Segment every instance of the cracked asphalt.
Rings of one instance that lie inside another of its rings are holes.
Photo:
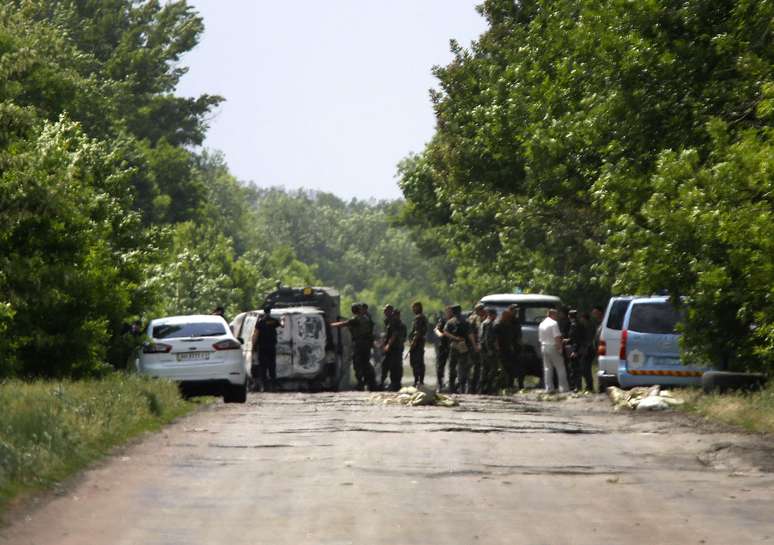
[[[245,406],[216,404],[126,448],[48,496],[15,510],[0,533],[1,543],[49,545],[342,544],[618,544],[629,541],[638,545],[774,543],[774,446],[769,439],[708,427],[682,415],[613,413],[602,395],[547,403],[526,395],[509,398],[461,396],[459,408],[385,406],[372,404],[367,393],[348,392],[333,394],[252,394]]]

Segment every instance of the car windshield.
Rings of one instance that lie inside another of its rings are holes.
[[[673,334],[677,333],[676,327],[681,319],[681,313],[671,303],[659,303],[635,304],[632,309],[628,329],[634,331],[643,333],[666,334]]]
[[[192,323],[161,324],[153,327],[152,336],[155,339],[198,337],[218,336],[226,334],[225,325],[214,322],[196,322]]]
[[[627,310],[631,302],[630,298],[629,299],[617,300],[612,303],[609,314],[606,328],[614,330],[621,330],[623,326],[623,321]]]

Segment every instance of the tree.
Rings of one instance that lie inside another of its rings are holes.
[[[86,137],[77,125],[64,118],[56,123],[46,123],[40,131],[33,131],[29,139],[17,141],[0,154],[1,163],[14,166],[0,173],[0,214],[3,218],[0,234],[0,305],[3,310],[1,324],[11,341],[2,343],[1,375],[47,376],[84,375],[98,370],[104,361],[111,336],[111,328],[130,312],[132,305],[131,292],[138,268],[146,257],[137,245],[142,240],[132,234],[139,226],[139,217],[125,208],[120,196],[127,190],[127,173],[116,167],[116,158],[105,145]]]
[[[436,133],[421,155],[408,158],[400,167],[401,185],[408,202],[403,222],[420,232],[419,241],[438,240],[457,266],[455,283],[488,288],[498,281],[508,288],[553,292],[578,305],[590,305],[615,290],[633,290],[640,286],[672,288],[674,297],[691,294],[692,306],[703,300],[702,315],[718,318],[731,307],[759,308],[748,298],[734,295],[711,300],[696,296],[700,276],[682,276],[686,260],[704,261],[692,244],[682,245],[685,258],[659,262],[664,270],[652,275],[640,256],[655,257],[655,238],[641,235],[660,220],[651,205],[655,193],[664,194],[659,171],[669,159],[689,150],[698,171],[720,151],[705,127],[714,120],[724,123],[728,142],[747,141],[746,131],[767,128],[772,118],[759,115],[774,68],[774,4],[768,2],[693,0],[683,3],[549,0],[525,1],[486,0],[480,8],[490,27],[467,51],[452,42],[453,62],[434,70],[440,88],[431,94],[437,120]],[[691,331],[700,331],[699,312],[689,312],[685,341],[687,349],[710,353]],[[748,350],[755,353],[762,320],[755,320],[757,335],[739,334],[752,320],[744,316],[732,327]],[[733,266],[718,256],[714,267],[736,279]],[[688,181],[667,176],[663,184],[681,186]],[[724,360],[741,358],[738,345]]]

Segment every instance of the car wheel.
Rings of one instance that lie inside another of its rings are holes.
[[[761,389],[765,386],[766,378],[764,374],[750,373],[741,373],[714,371],[708,371],[702,375],[702,388],[705,393],[722,393],[735,390],[748,391],[756,391]]]
[[[224,393],[223,398],[224,403],[245,403],[247,398],[247,383],[240,385],[234,385],[230,384],[226,386]]]

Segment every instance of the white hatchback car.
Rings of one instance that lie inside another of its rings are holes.
[[[222,395],[225,403],[242,403],[246,401],[248,374],[243,358],[241,342],[235,338],[224,319],[214,315],[191,315],[152,319],[146,332],[148,340],[142,347],[135,361],[136,372],[158,378],[166,378],[179,382],[184,393],[188,395]]]

